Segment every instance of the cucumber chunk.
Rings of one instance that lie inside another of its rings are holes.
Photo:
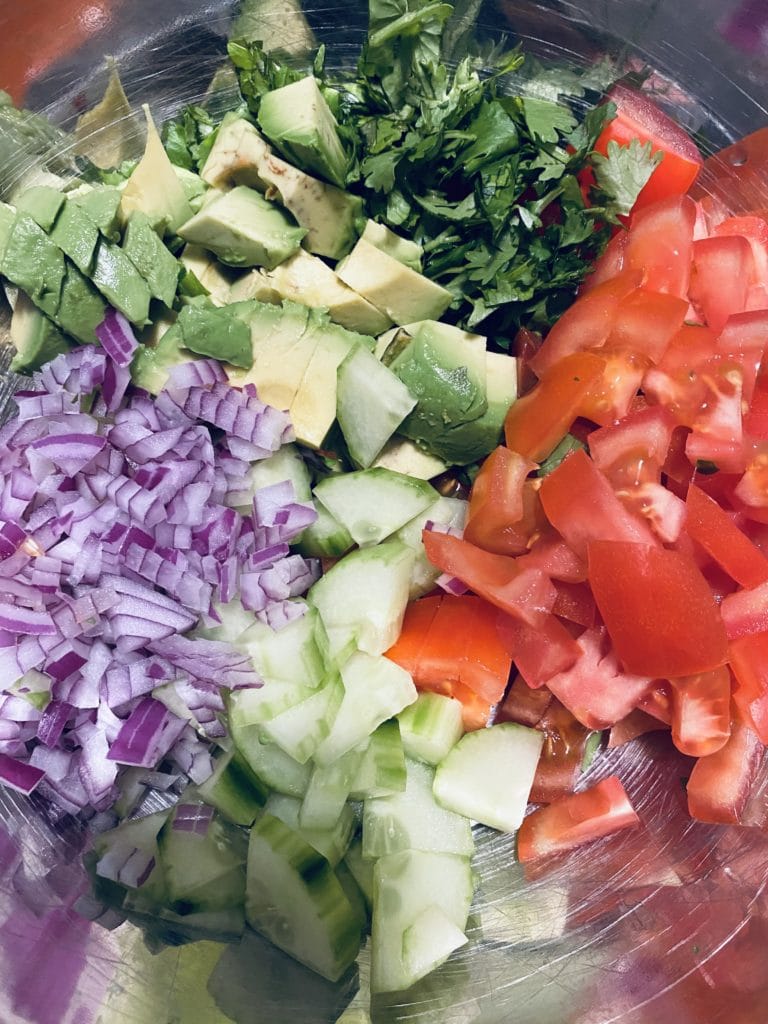
[[[414,703],[404,709],[398,716],[403,747],[408,756],[431,765],[436,765],[444,759],[463,734],[462,711],[461,703],[453,698],[430,692],[422,692]]]
[[[220,757],[211,776],[197,788],[200,797],[208,804],[214,807],[228,820],[240,825],[251,825],[265,802],[269,792],[268,787],[253,772],[250,766],[236,748]]]
[[[276,792],[296,797],[302,797],[308,786],[311,773],[311,766],[296,761],[275,744],[261,741],[261,728],[257,725],[236,725],[230,717],[230,731],[234,743],[253,772],[266,786]]]
[[[331,828],[315,828],[302,825],[301,820],[302,803],[297,799],[278,794],[271,794],[265,806],[265,811],[282,821],[301,836],[335,867],[346,854],[356,828],[355,814],[349,805],[345,805]]]
[[[406,783],[406,764],[399,726],[395,719],[384,723],[373,733],[364,752],[355,778],[352,783],[350,797],[357,800],[390,795],[404,790]]]
[[[304,765],[314,754],[319,745],[328,735],[343,698],[343,687],[339,675],[333,674],[320,689],[304,700],[288,708],[262,725],[263,736],[280,747],[295,760]]]

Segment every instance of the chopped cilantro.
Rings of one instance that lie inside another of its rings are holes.
[[[613,140],[608,143],[607,156],[596,154],[592,157],[596,180],[600,189],[611,197],[611,206],[617,215],[628,216],[640,192],[664,156],[661,152],[653,153],[651,142],[641,143],[639,139],[632,139],[628,145],[620,145]]]

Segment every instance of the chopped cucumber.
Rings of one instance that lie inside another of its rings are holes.
[[[407,780],[404,792],[365,800],[363,816],[363,856],[369,859],[385,856],[406,850],[417,850],[471,856],[475,849],[469,819],[440,806],[433,795],[434,772],[430,767],[419,762],[407,760]]]
[[[279,794],[271,794],[265,806],[265,811],[283,822],[300,835],[335,867],[346,854],[356,827],[356,818],[350,805],[345,805],[333,825],[328,828],[305,827],[301,822],[302,801]]]
[[[360,763],[356,777],[353,781],[350,793],[352,799],[365,799],[383,796],[404,791],[406,784],[406,767],[405,756],[398,723],[394,720],[383,723],[371,736]]]
[[[226,604],[214,603],[212,607],[212,613],[209,617],[210,626],[201,626],[196,629],[197,634],[209,639],[235,643],[256,622],[254,613],[244,608],[239,599],[235,599]],[[214,621],[217,617],[219,622]]]
[[[286,824],[269,814],[263,814],[252,827],[249,846],[246,897],[246,916],[249,924],[275,944],[308,967],[332,981],[338,980],[351,965],[358,954],[364,922],[355,911],[328,861]]]
[[[269,788],[276,792],[296,797],[302,797],[308,786],[311,773],[311,765],[298,763],[275,744],[262,741],[260,725],[237,725],[230,715],[229,726],[233,741],[252,771]]]
[[[347,530],[360,547],[370,547],[381,542],[434,503],[440,495],[428,483],[382,468],[376,468],[329,476],[316,485],[314,492],[316,497]]]
[[[317,747],[314,756],[319,765],[329,765],[364,741],[385,721],[397,714],[417,699],[417,692],[409,673],[382,655],[373,656],[358,650],[339,669],[345,693],[328,737]]]
[[[343,686],[339,676],[333,673],[324,685],[304,700],[286,709],[262,725],[262,733],[270,741],[275,743],[300,764],[306,763],[314,754],[318,747],[328,735],[343,698]]]
[[[466,734],[436,769],[433,792],[440,805],[457,813],[505,832],[512,832],[522,824],[544,738],[543,732],[513,723],[506,722]]]
[[[408,756],[435,766],[444,759],[463,734],[462,711],[461,703],[453,698],[430,692],[424,692],[419,695],[417,700],[399,714],[400,731],[404,749]]]
[[[289,480],[293,485],[296,501],[305,502],[311,500],[311,489],[310,474],[298,448],[294,444],[284,445],[276,452],[267,458],[252,463],[249,473],[251,488],[254,493],[261,488]]]
[[[365,899],[369,909],[373,906],[373,890],[374,862],[364,858],[362,852],[362,839],[356,838],[351,843],[344,857],[344,862],[356,881]]]
[[[351,750],[330,764],[315,764],[301,808],[300,821],[302,828],[326,829],[333,828],[344,808],[363,755],[363,750]]]
[[[412,548],[415,555],[410,584],[410,599],[414,600],[432,590],[440,574],[440,570],[430,562],[426,555],[422,539],[423,531],[428,521],[460,529],[464,528],[468,511],[468,502],[461,498],[441,497],[398,531],[395,537]]]
[[[412,983],[422,978],[448,959],[451,953],[469,942],[462,929],[456,926],[439,906],[432,905],[423,911],[405,931],[403,935],[403,966]]]
[[[302,683],[312,688],[320,684],[326,673],[325,658],[326,641],[322,623],[317,613],[311,608],[302,616],[293,620],[277,632],[266,624],[256,621],[239,640],[254,661],[254,665],[266,682]]]
[[[315,506],[317,513],[317,520],[303,531],[297,542],[297,546],[300,553],[308,557],[318,557],[337,558],[347,553],[354,545],[354,541],[346,527],[342,526],[320,501],[316,501]]]
[[[251,825],[265,802],[269,792],[268,787],[255,775],[250,766],[237,749],[233,749],[220,757],[212,775],[198,787],[198,793],[205,802],[214,807],[227,819],[239,825]]]

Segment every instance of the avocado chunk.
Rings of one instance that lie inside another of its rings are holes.
[[[19,373],[29,373],[38,369],[56,356],[70,350],[71,344],[53,322],[37,309],[32,302],[24,293],[20,292],[12,315],[9,332],[16,353],[10,365],[11,371]]]
[[[478,419],[487,411],[485,339],[477,335],[472,335],[452,326],[431,321],[409,327],[413,332],[412,338],[391,363],[390,368],[403,382],[417,399],[417,405],[400,427],[400,433],[422,443],[430,452],[442,459],[461,464],[472,461],[472,452],[464,452],[453,440],[454,431]]]
[[[103,320],[107,310],[106,303],[87,278],[72,264],[68,263],[65,270],[58,308],[53,319],[65,332],[83,343],[98,344],[95,329]]]
[[[54,225],[49,232],[50,239],[68,256],[81,272],[87,276],[92,275],[97,247],[99,243],[99,231],[95,224],[81,208],[67,201],[62,207]]]
[[[345,284],[325,262],[300,248],[295,254],[271,271],[253,271],[232,287],[232,300],[254,298],[264,302],[280,303],[284,298],[313,308],[326,308],[333,321],[350,330],[376,336],[389,325],[388,318]]]
[[[151,296],[147,285],[123,250],[103,239],[97,245],[91,277],[94,285],[109,301],[111,305],[124,314],[131,323],[142,325],[148,322]]]
[[[3,275],[29,295],[35,305],[54,320],[59,306],[65,272],[65,261],[63,253],[49,238],[28,213],[17,212],[8,232],[0,268]],[[7,225],[7,215],[3,214],[3,218]]]
[[[116,63],[113,58],[107,58],[109,73],[106,89],[100,102],[78,118],[75,132],[77,141],[76,152],[86,156],[99,167],[106,168],[119,166],[122,162],[135,156],[137,148],[137,126],[128,100],[122,85]]]
[[[65,200],[64,194],[49,186],[38,186],[23,191],[19,197],[16,204],[17,210],[28,213],[44,231],[50,232]]]
[[[121,197],[121,190],[107,186],[96,186],[67,194],[67,202],[78,206],[90,219],[108,240],[115,242],[120,240],[119,220]]]
[[[361,237],[356,244],[352,252],[337,265],[336,271],[343,281],[383,312],[396,324],[401,325],[415,321],[440,318],[454,298],[448,291]]]
[[[349,166],[349,160],[339,137],[337,122],[314,77],[309,76],[262,95],[258,115],[258,122],[263,132],[287,159],[306,172],[316,174],[340,188],[344,187]]]
[[[216,198],[177,230],[184,240],[204,246],[212,251],[225,263],[235,266],[263,266],[271,270],[297,250],[306,232],[295,225],[287,214],[248,187],[240,186]]]
[[[220,263],[210,251],[199,245],[187,244],[181,253],[180,262],[185,269],[191,272],[216,305],[224,305],[231,301],[237,301],[260,297],[256,295],[231,294],[235,285],[239,282],[241,275]],[[243,279],[251,275],[242,275]]]
[[[420,448],[417,444],[409,439],[396,434],[388,441],[375,461],[373,466],[385,468],[422,480],[429,480],[441,474],[448,468],[448,464]]]
[[[300,226],[306,229],[307,233],[301,245],[310,252],[333,259],[340,259],[351,250],[359,234],[363,219],[361,198],[312,177],[273,155],[267,155],[259,165],[259,174],[267,186],[266,195],[268,199],[277,198],[293,215]]]
[[[262,160],[271,153],[270,147],[252,124],[243,118],[230,112],[223,119],[212,147],[201,171],[201,178],[210,185],[217,187],[233,183],[262,189],[266,186],[259,173],[259,166]]]
[[[195,357],[183,345],[182,329],[174,322],[171,326],[161,325],[165,328],[158,338],[156,324],[148,335],[141,335],[141,343],[137,349],[131,365],[131,377],[135,384],[154,395],[159,394],[167,382],[170,370],[175,366],[191,361]]]
[[[162,231],[176,232],[179,226],[190,218],[192,213],[183,187],[166,153],[148,107],[144,105],[144,110],[147,127],[146,142],[144,154],[124,186],[121,201],[122,216],[126,220],[135,209],[146,214],[152,224],[161,227]]]
[[[377,223],[369,219],[361,236],[366,241],[380,250],[394,258],[416,272],[421,273],[422,267],[423,247],[416,242],[399,236],[385,225]]]
[[[122,248],[128,258],[147,284],[151,295],[170,307],[174,302],[179,276],[179,263],[163,243],[151,225],[146,215],[137,210],[130,214],[124,235]]]
[[[0,267],[1,269],[3,256],[11,234],[16,217],[16,213],[15,209],[7,204],[0,201]]]
[[[253,364],[253,356],[249,323],[238,315],[245,304],[237,304],[221,307],[194,304],[187,306],[180,312],[177,323],[181,330],[184,346],[193,352],[248,369]]]

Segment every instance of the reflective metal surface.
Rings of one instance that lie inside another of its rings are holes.
[[[753,793],[748,828],[698,826],[687,818],[683,783],[692,763],[674,752],[663,734],[653,734],[598,756],[583,785],[615,772],[623,781],[646,827],[588,847],[527,880],[513,858],[514,839],[479,831],[476,865],[479,883],[468,947],[412,991],[374,1003],[374,1024],[719,1024],[764,1024],[768,1019],[768,806],[766,776]],[[358,977],[330,986],[252,936],[239,948],[203,943],[152,955],[128,924],[111,931],[82,920],[72,907],[86,890],[78,858],[84,838],[70,823],[53,821],[41,802],[17,799],[0,790],[0,1024],[268,1024],[332,1024],[358,990]],[[480,37],[522,37],[529,52],[576,68],[595,63],[607,54],[630,66],[655,69],[646,86],[713,150],[768,122],[764,56],[759,44],[739,50],[725,39],[739,4],[712,0],[591,0],[544,2],[463,0],[462,9],[479,20],[471,32]],[[0,66],[34,109],[48,109],[65,128],[104,86],[103,54],[116,55],[131,102],[150,101],[158,121],[185,103],[199,99],[222,59],[233,12],[229,5],[148,0],[43,2],[2,0],[0,12]],[[259,22],[265,39],[277,39],[301,61],[308,40],[327,42],[331,64],[342,67],[354,59],[365,25],[364,5],[316,2],[304,13],[284,0],[262,4]],[[768,190],[758,169],[752,184],[768,208]]]

